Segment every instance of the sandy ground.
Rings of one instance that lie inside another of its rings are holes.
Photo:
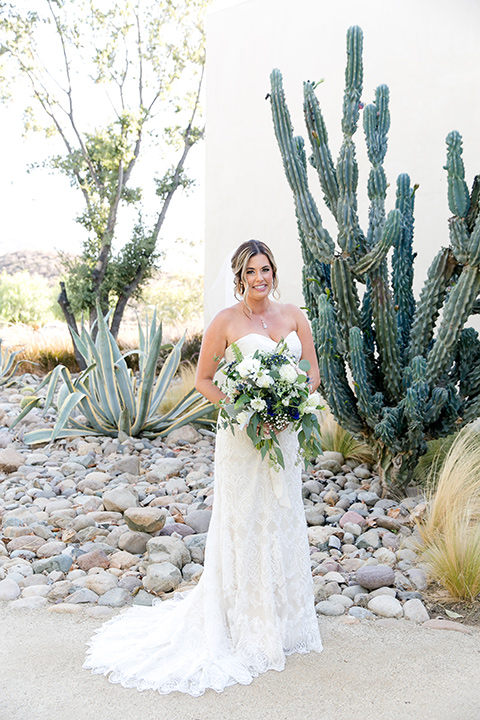
[[[105,678],[82,669],[86,642],[101,622],[84,614],[60,615],[44,609],[33,611],[12,609],[4,602],[0,608],[0,720],[138,720],[159,720],[166,717],[189,720],[367,720],[480,720],[480,629],[475,629],[472,635],[422,628],[403,621],[395,627],[380,627],[369,621],[348,627],[336,618],[320,619],[324,648],[323,654],[289,656],[284,672],[271,671],[255,679],[250,686],[232,686],[220,695],[211,690],[198,699],[176,693],[163,697],[152,691],[140,692],[109,683]]]

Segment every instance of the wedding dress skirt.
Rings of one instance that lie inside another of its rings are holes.
[[[245,432],[218,428],[216,441],[215,474],[215,498],[205,551],[204,573],[192,591],[149,607],[136,606],[103,625],[92,638],[84,667],[109,676],[109,681],[140,690],[153,689],[161,693],[180,691],[197,697],[210,687],[218,692],[235,683],[248,684],[259,674],[271,669],[279,671],[284,668],[286,654],[321,651],[322,647],[314,605],[305,516],[301,491],[301,465],[297,461],[297,434],[287,429],[278,434],[285,461],[285,473],[275,474],[253,446]],[[252,333],[237,342],[244,356],[258,348],[274,350],[276,343],[268,337]],[[291,351],[300,359],[301,344],[295,332],[286,338]],[[228,348],[225,356],[230,360],[232,352]]]

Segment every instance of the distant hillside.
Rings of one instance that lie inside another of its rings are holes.
[[[32,274],[35,273],[45,278],[53,284],[57,281],[62,269],[58,255],[55,251],[46,252],[31,250],[18,250],[20,251],[7,253],[0,256],[0,274],[4,269],[7,273],[12,274],[25,270]]]

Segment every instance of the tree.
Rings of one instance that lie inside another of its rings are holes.
[[[13,81],[27,81],[29,102],[25,109],[25,130],[39,130],[61,142],[62,151],[46,159],[44,166],[64,174],[82,198],[83,211],[76,220],[87,230],[82,255],[73,261],[64,258],[67,274],[58,299],[70,329],[76,331],[75,314],[86,310],[93,325],[98,302],[104,313],[113,306],[110,328],[116,338],[127,301],[138,293],[155,268],[161,254],[157,248],[161,228],[177,188],[189,189],[193,182],[186,174],[185,165],[189,151],[203,136],[203,128],[197,124],[201,114],[200,97],[204,68],[204,13],[209,0],[38,0],[33,11],[28,0],[1,3],[3,12],[0,21],[0,77],[4,82],[3,100],[7,100]],[[161,171],[153,177],[150,190],[156,192],[156,208],[153,216],[147,217],[143,205],[146,188],[133,184],[134,170],[147,151],[160,154]],[[119,236],[129,235],[119,250]]]

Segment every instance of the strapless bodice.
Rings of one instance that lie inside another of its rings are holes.
[[[258,333],[252,332],[240,337],[235,343],[239,348],[244,356],[252,354],[256,349],[265,350],[273,350],[278,343],[268,336]],[[291,331],[285,338],[288,348],[297,362],[301,359],[302,353],[302,347],[300,339],[296,331]],[[225,358],[230,363],[234,358],[232,347],[228,346],[225,352]]]

